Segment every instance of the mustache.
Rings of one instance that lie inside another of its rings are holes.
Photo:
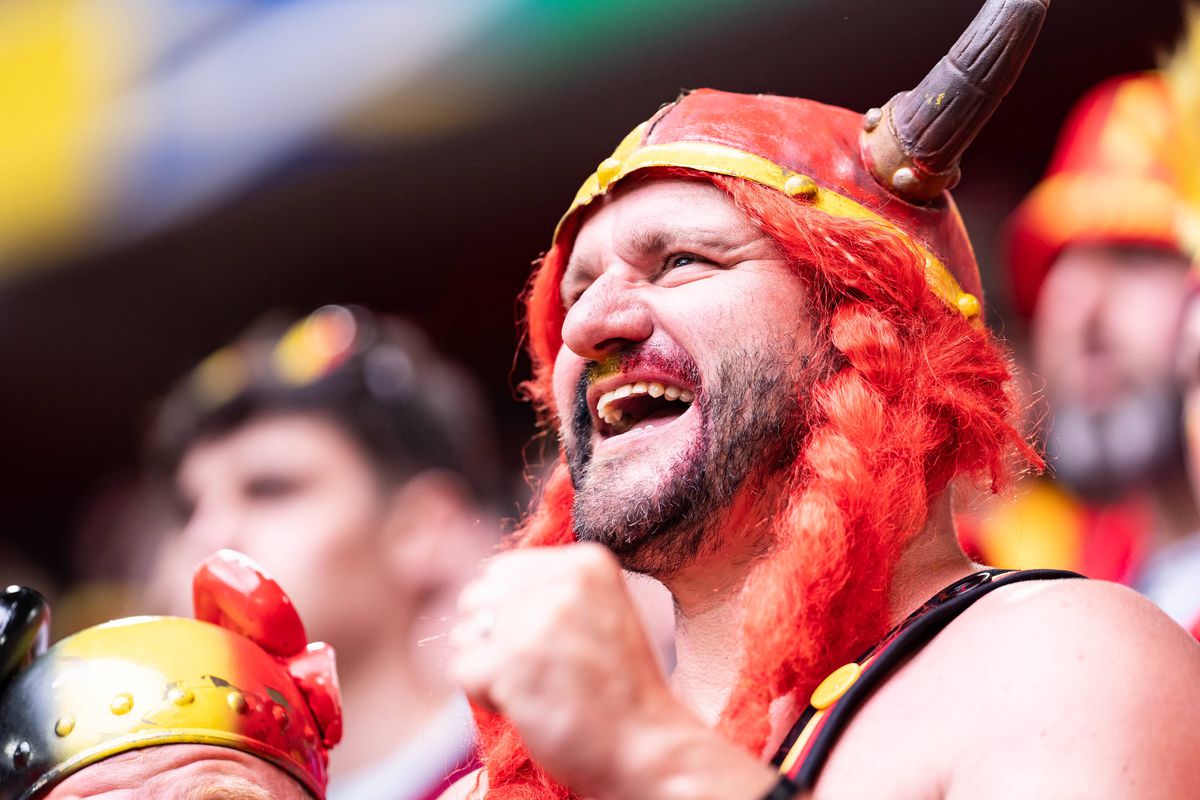
[[[600,360],[586,362],[580,379],[587,387],[612,375],[624,372],[647,371],[660,373],[678,383],[698,391],[701,387],[700,370],[690,355],[682,347],[643,343],[628,346]]]

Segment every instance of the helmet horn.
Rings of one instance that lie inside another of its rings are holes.
[[[913,90],[895,95],[884,107],[871,109],[864,117],[863,151],[865,161],[880,184],[904,200],[917,203],[927,202],[958,183],[960,157],[979,133],[1016,80],[1040,31],[1050,0],[989,0],[952,48]]]

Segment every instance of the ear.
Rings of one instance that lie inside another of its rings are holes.
[[[305,651],[307,636],[300,618],[291,601],[279,585],[252,559],[236,551],[223,549],[206,559],[197,570],[193,578],[193,597],[196,618],[231,630],[249,638],[270,654],[280,658],[288,658]]]
[[[482,558],[486,553],[473,553],[465,535],[478,521],[478,512],[470,490],[463,479],[451,472],[442,470],[429,470],[418,474],[393,491],[390,501],[384,545],[394,577],[410,585],[416,579],[423,589],[435,588],[448,578],[450,569],[464,560]],[[448,563],[448,559],[454,559],[455,564]]]
[[[47,602],[38,592],[26,587],[14,585],[0,593],[0,693],[4,690],[13,677],[47,649],[49,638],[50,610]]]

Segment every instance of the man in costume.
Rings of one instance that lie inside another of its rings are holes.
[[[326,797],[328,752],[341,738],[341,711],[333,650],[323,643],[310,643],[296,611],[277,583],[245,556],[224,550],[206,560],[195,573],[195,619],[137,616],[83,630],[46,649],[49,609],[38,594],[22,587],[9,587],[0,598],[0,796],[4,800],[80,800],[93,797],[152,798],[159,800],[297,800]]]
[[[179,585],[171,576],[214,549],[231,546],[262,562],[287,584],[313,633],[338,648],[347,715],[356,721],[339,750],[328,790],[333,800],[421,800],[441,794],[451,774],[470,763],[473,741],[469,707],[447,677],[445,635],[458,593],[498,539],[499,477],[489,416],[476,386],[463,371],[435,352],[424,336],[401,320],[349,306],[326,306],[294,322],[264,323],[210,357],[182,381],[163,406],[153,443],[158,470],[180,500],[180,529],[166,540],[160,571],[167,585]]]
[[[1188,262],[1175,226],[1176,180],[1171,161],[1183,131],[1163,72],[1155,71],[1108,79],[1083,97],[1067,120],[1046,176],[1022,204],[1011,220],[1009,257],[1017,311],[1028,320],[1033,371],[1044,385],[1050,413],[1044,440],[1056,481],[1040,480],[1025,486],[1011,506],[996,510],[980,529],[981,555],[1003,565],[1059,566],[1135,586],[1159,603],[1163,600],[1154,553],[1184,539],[1200,526],[1187,481],[1179,424],[1180,395],[1172,379],[1171,354]]]
[[[485,768],[451,795],[496,798],[784,798],[810,791],[817,797],[1179,797],[1200,786],[1193,721],[1200,708],[1200,649],[1172,622],[1132,591],[1054,573],[979,571],[956,546],[950,488],[971,478],[999,489],[1007,480],[1010,453],[1038,460],[1012,425],[1008,362],[981,321],[979,278],[969,243],[946,189],[957,180],[959,157],[1015,79],[1044,17],[1046,0],[990,0],[972,26],[920,86],[863,115],[805,100],[701,90],[687,94],[635,129],[583,184],[527,292],[532,397],[561,436],[565,454],[512,550],[495,558],[461,597],[454,671],[477,706]],[[657,671],[618,578],[618,564],[654,575],[668,585],[676,602],[678,661],[669,685]],[[1126,726],[1153,707],[1155,730],[1132,735]]]

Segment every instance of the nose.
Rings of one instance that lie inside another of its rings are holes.
[[[199,501],[186,521],[181,532],[184,539],[199,551],[212,552],[224,548],[238,548],[239,532],[239,514],[222,503],[206,498]]]
[[[588,287],[569,310],[563,323],[563,342],[575,353],[584,359],[599,360],[625,347],[648,340],[653,331],[652,315],[645,302],[644,287],[616,271],[607,271]]]
[[[1105,348],[1112,331],[1112,318],[1114,310],[1121,313],[1121,305],[1114,302],[1115,298],[1106,281],[1079,293],[1077,306],[1074,313],[1077,324],[1082,334],[1081,339],[1085,351],[1096,352]],[[1121,320],[1116,320],[1118,328]]]

